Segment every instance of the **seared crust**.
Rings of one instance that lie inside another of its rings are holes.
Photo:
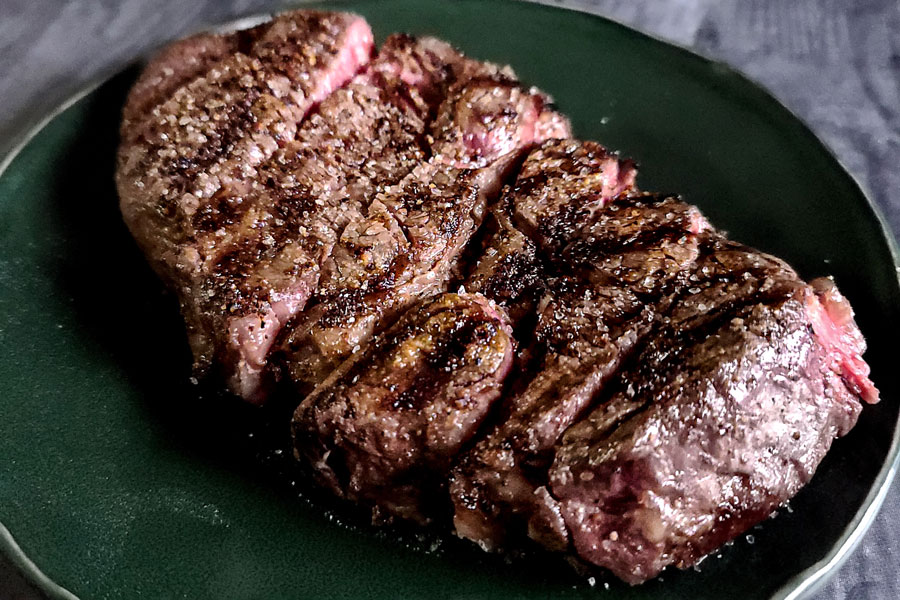
[[[478,295],[444,294],[405,313],[394,325],[333,372],[296,410],[292,424],[297,454],[313,467],[316,478],[345,498],[377,505],[386,514],[424,522],[443,513],[442,503],[435,501],[446,479],[446,473],[460,447],[470,439],[501,392],[504,379],[512,363],[514,343],[507,320],[490,301]]]
[[[439,109],[429,136],[429,159],[418,165],[399,184],[378,189],[364,217],[346,227],[332,252],[328,270],[321,280],[316,304],[298,319],[286,341],[284,359],[290,378],[302,395],[317,385],[328,373],[416,302],[445,290],[462,250],[480,226],[486,210],[521,153],[538,141],[536,124],[544,112],[544,97],[537,92],[526,92],[507,74],[488,66],[479,69],[461,58],[454,70],[472,79],[455,79]]]

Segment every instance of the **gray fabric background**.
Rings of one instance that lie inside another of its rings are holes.
[[[760,82],[812,126],[871,194],[887,215],[895,235],[900,229],[900,3],[896,0],[564,0],[551,3],[597,13],[690,48],[706,56],[726,62]],[[149,48],[210,23],[226,21],[240,15],[284,8],[286,3],[261,0],[0,0],[0,157],[6,154],[45,114],[84,85],[113,72]],[[894,600],[900,596],[900,479],[892,487],[884,507],[852,557],[814,598]],[[38,598],[0,557],[0,600]]]

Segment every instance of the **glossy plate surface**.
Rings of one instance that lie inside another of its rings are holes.
[[[460,543],[445,542],[434,552],[423,551],[432,540],[398,542],[396,532],[349,528],[332,521],[353,519],[305,501],[259,466],[240,422],[255,419],[233,403],[201,399],[188,381],[190,359],[176,306],[147,267],[120,219],[113,182],[114,154],[120,108],[134,71],[115,77],[55,117],[19,153],[0,176],[0,518],[24,552],[52,580],[82,598],[486,598],[769,598],[803,594],[843,555],[872,515],[895,461],[898,414],[895,342],[900,338],[900,295],[891,243],[878,216],[857,185],[808,129],[768,94],[733,71],[610,22],[584,14],[514,2],[387,0],[338,4],[366,15],[380,38],[396,30],[440,35],[478,58],[512,64],[523,80],[548,90],[573,121],[577,136],[598,140],[640,161],[642,188],[680,192],[734,238],[788,259],[806,279],[831,273],[852,302],[870,346],[867,356],[884,401],[865,410],[855,431],[836,443],[811,484],[777,517],[702,564],[699,572],[665,572],[661,579],[636,588],[600,579],[594,588],[574,576],[564,563],[535,558],[510,564]],[[0,528],[0,546],[27,570],[33,570]],[[67,597],[49,582],[39,582],[53,597]]]

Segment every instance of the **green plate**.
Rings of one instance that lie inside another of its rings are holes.
[[[779,515],[704,562],[698,572],[666,571],[660,579],[634,589],[601,577],[592,588],[560,561],[538,556],[509,563],[462,543],[353,526],[358,517],[300,492],[273,473],[281,468],[273,456],[261,463],[245,426],[259,417],[233,402],[201,397],[188,382],[190,359],[176,306],[147,267],[120,219],[113,182],[114,153],[120,108],[134,71],[116,76],[56,115],[13,157],[0,178],[0,518],[22,549],[0,528],[0,545],[51,598],[71,598],[50,579],[84,600],[110,598],[274,599],[287,598],[783,598],[803,595],[847,554],[878,508],[897,457],[898,396],[895,360],[900,318],[896,257],[880,216],[860,188],[810,130],[765,91],[732,70],[598,17],[541,6],[508,2],[389,0],[342,4],[365,15],[381,38],[396,30],[440,35],[479,58],[512,64],[523,79],[550,92],[573,121],[578,136],[599,140],[640,160],[642,188],[681,192],[735,238],[786,258],[807,278],[832,273],[857,310],[859,324],[871,344],[867,356],[884,401],[865,409],[855,431],[835,444],[812,482]]]

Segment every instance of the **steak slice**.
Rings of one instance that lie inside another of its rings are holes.
[[[156,68],[166,77],[169,62],[185,54],[195,57],[198,64],[160,82],[160,88],[174,88],[168,99],[136,89],[125,109],[126,115],[137,115],[153,102],[160,101],[143,120],[126,120],[118,159],[117,180],[121,209],[127,225],[159,275],[178,292],[198,370],[205,370],[217,357],[223,360],[228,377],[237,369],[227,364],[231,357],[222,357],[228,328],[209,329],[210,321],[235,307],[231,298],[216,297],[209,281],[238,270],[232,260],[222,267],[217,260],[239,218],[233,213],[257,192],[261,169],[268,159],[295,137],[299,123],[309,110],[355,74],[370,59],[373,35],[364,20],[351,14],[302,12],[289,13],[254,29],[226,36],[219,45],[215,36],[202,36],[162,57],[163,66]],[[236,51],[216,61],[220,52],[237,47]],[[298,277],[296,288],[309,287],[309,282]],[[152,66],[146,86],[157,78]],[[252,343],[242,338],[235,343]]]
[[[429,117],[436,109],[434,102],[448,84],[448,69],[464,59],[449,46],[430,39],[421,41],[405,36],[391,36],[368,69],[328,97],[302,125],[295,138],[263,165],[249,190],[230,189],[201,217],[211,224],[205,227],[201,242],[213,264],[210,275],[202,282],[197,320],[204,320],[208,339],[218,346],[218,360],[227,366],[231,389],[248,400],[264,399],[263,377],[269,352],[283,325],[303,309],[318,285],[342,230],[351,222],[360,222],[373,191],[398,182],[422,161]],[[219,227],[224,219],[231,227]]]
[[[625,581],[635,584],[654,576],[670,563],[684,568],[763,519],[806,484],[834,438],[849,432],[861,408],[858,398],[876,399],[860,390],[873,389],[864,369],[849,375],[841,362],[835,363],[832,339],[820,333],[823,326],[850,342],[843,350],[855,362],[864,348],[846,302],[827,279],[806,285],[781,261],[713,236],[680,297],[610,389],[606,398],[587,417],[567,430],[556,449],[547,487],[536,494],[543,504],[544,534],[552,529],[558,534],[554,547],[564,547],[570,536],[576,554],[585,561],[608,568]]]
[[[504,379],[512,363],[514,343],[507,320],[494,304],[478,294],[445,294],[408,310],[394,325],[374,339],[365,349],[343,363],[296,409],[292,424],[296,454],[312,465],[316,478],[343,498],[374,504],[387,514],[424,522],[444,511],[438,493],[446,481],[446,474],[457,451],[472,437],[493,402],[499,397]]]
[[[488,225],[492,230],[476,263],[465,282],[466,289],[480,292],[506,308],[515,323],[533,312],[543,289],[541,283],[556,269],[546,267],[544,263],[558,252],[563,236],[575,234],[575,222],[587,222],[593,212],[605,206],[611,199],[634,190],[635,166],[629,161],[620,159],[597,143],[554,138],[531,152],[524,162],[514,185],[504,190],[503,198],[491,212]],[[543,234],[543,229],[559,239],[552,240]]]
[[[521,152],[540,139],[533,137],[539,133],[566,133],[567,124],[559,117],[548,117],[543,95],[525,91],[506,74],[497,73],[461,82],[442,104],[431,132],[430,159],[415,168],[402,182],[379,191],[369,206],[366,218],[345,228],[332,254],[332,269],[322,277],[317,304],[301,316],[285,343],[284,361],[289,375],[301,393],[307,392],[323,380],[345,358],[365,345],[374,333],[390,324],[398,315],[420,299],[444,291],[456,261],[482,221],[487,204],[499,191],[499,187]],[[554,127],[538,128],[538,122],[555,122]]]
[[[452,477],[451,494],[455,509],[454,522],[457,534],[492,550],[528,534],[555,548],[555,540],[545,538],[548,524],[537,515],[535,491],[544,484],[554,445],[562,434],[590,405],[645,335],[665,307],[666,292],[697,257],[702,219],[694,208],[673,198],[645,195],[618,199],[606,209],[595,211],[595,221],[581,230],[557,228],[552,239],[538,234],[543,243],[552,242],[551,248],[561,247],[564,230],[576,236],[555,255],[566,262],[552,265],[562,270],[567,263],[570,274],[552,281],[540,302],[531,360],[518,375],[522,385],[505,398],[503,419],[459,461]],[[544,205],[550,210],[560,206],[563,219],[570,219],[570,207],[549,196]],[[617,259],[601,260],[599,247],[605,247]],[[541,227],[550,227],[552,214],[540,215]],[[602,181],[586,178],[589,186],[606,186]],[[524,198],[529,204],[536,189],[529,192]]]
[[[516,225],[539,244],[544,251],[552,256],[573,239],[584,225],[590,223],[593,215],[607,206],[611,200],[633,191],[637,167],[629,160],[623,159],[596,142],[567,139],[551,141],[531,153],[523,164],[511,193],[515,197],[513,218]]]
[[[192,216],[224,185],[239,185],[254,178],[257,167],[295,134],[298,123],[310,108],[351,77],[369,58],[372,46],[371,30],[362,18],[341,13],[292,12],[245,34],[259,38],[247,44],[249,53],[234,52],[201,75],[174,90],[173,95],[152,109],[151,113],[143,122],[129,122],[119,152],[117,178],[123,215],[131,231],[162,277],[174,285],[182,284],[201,268],[202,257],[193,244]],[[127,105],[126,114],[138,110],[138,106]],[[145,97],[139,93],[130,99],[138,101]]]

